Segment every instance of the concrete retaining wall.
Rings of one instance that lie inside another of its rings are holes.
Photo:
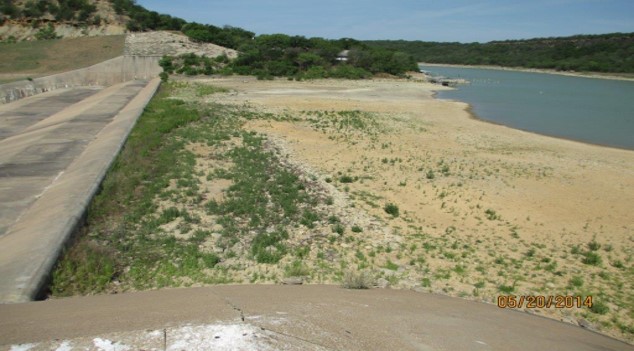
[[[162,70],[158,63],[161,58],[157,56],[120,56],[86,68],[34,79],[31,81],[26,80],[0,85],[0,104],[7,103],[18,100],[22,98],[57,89],[78,86],[109,86],[131,80],[138,79],[151,79],[157,77]]]

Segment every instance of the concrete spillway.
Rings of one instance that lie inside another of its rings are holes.
[[[158,63],[160,56],[139,56],[125,55],[88,67],[54,75],[0,85],[0,303],[20,302],[35,299],[47,281],[49,274],[68,239],[79,224],[89,204],[111,163],[115,158],[140,114],[161,83],[156,77],[162,71]]]
[[[0,104],[12,102],[27,97],[50,91],[75,87],[85,87],[92,86],[105,87],[132,80],[148,80],[158,76],[162,70],[158,63],[161,56],[136,56],[127,55],[114,58],[89,67],[30,80],[26,80],[0,85]]]

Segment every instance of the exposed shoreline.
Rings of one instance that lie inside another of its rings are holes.
[[[535,69],[516,67],[493,66],[485,65],[470,65],[448,64],[427,63],[423,62],[418,62],[418,65],[434,66],[441,67],[473,68],[480,69],[487,69],[522,72],[533,73],[539,73],[557,75],[584,78],[600,79],[624,81],[634,81],[634,76],[632,77],[621,76],[615,75],[615,76],[598,73],[588,72],[589,73],[573,72],[568,72],[544,69]]]
[[[439,91],[435,91],[432,95],[433,98],[439,101],[445,101],[457,103],[466,104],[465,112],[469,115],[469,118],[475,120],[489,124],[500,126],[536,135],[583,144],[585,145],[598,147],[612,149],[627,151],[634,151],[634,149],[598,143],[597,143],[569,138],[552,134],[541,133],[534,131],[526,129],[518,128],[502,123],[494,121],[488,120],[479,116],[474,110],[472,104],[463,101],[451,99],[445,99],[439,98],[437,92]]]

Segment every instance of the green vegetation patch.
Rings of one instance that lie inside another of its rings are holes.
[[[324,200],[312,194],[301,177],[283,166],[274,150],[267,146],[265,137],[242,129],[242,125],[249,119],[269,117],[235,106],[189,103],[171,97],[175,92],[196,91],[203,95],[215,92],[218,88],[167,82],[147,107],[103,182],[101,190],[90,205],[87,224],[77,242],[59,261],[53,275],[51,292],[57,296],[115,291],[229,282],[232,278],[231,270],[242,268],[222,265],[224,261],[239,257],[250,259],[259,264],[276,264],[293,251],[303,257],[310,251],[309,247],[292,247],[287,229],[304,225],[310,229],[321,223],[326,227],[328,215],[320,205]],[[197,158],[190,145],[198,145],[212,151],[215,164],[225,165],[206,169],[196,168]],[[206,198],[200,179],[213,182],[224,181],[228,184],[221,198]],[[207,215],[213,223],[200,219]]]
[[[328,135],[330,139],[341,141],[345,141],[353,144],[358,142],[361,139],[370,138],[370,140],[376,141],[380,135],[385,133],[389,130],[382,122],[378,114],[356,110],[331,111],[323,110],[302,111],[304,118],[313,129]]]

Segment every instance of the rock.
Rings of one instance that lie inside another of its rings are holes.
[[[244,247],[244,246],[241,242],[237,242],[231,249],[234,253],[239,253],[243,251]]]
[[[550,289],[554,289],[555,287],[555,285],[554,284],[549,282],[549,283],[546,284],[546,287]]]
[[[384,278],[378,278],[376,282],[376,287],[381,288],[385,288],[389,287],[389,281]]]
[[[577,324],[581,327],[585,329],[593,330],[595,329],[593,325],[589,322],[586,320],[582,318],[582,319],[577,320]]]
[[[575,320],[573,318],[569,317],[564,317],[560,319],[562,322],[570,324],[575,324]]]
[[[303,278],[301,277],[289,277],[283,279],[282,282],[283,285],[302,285],[303,283]]]

